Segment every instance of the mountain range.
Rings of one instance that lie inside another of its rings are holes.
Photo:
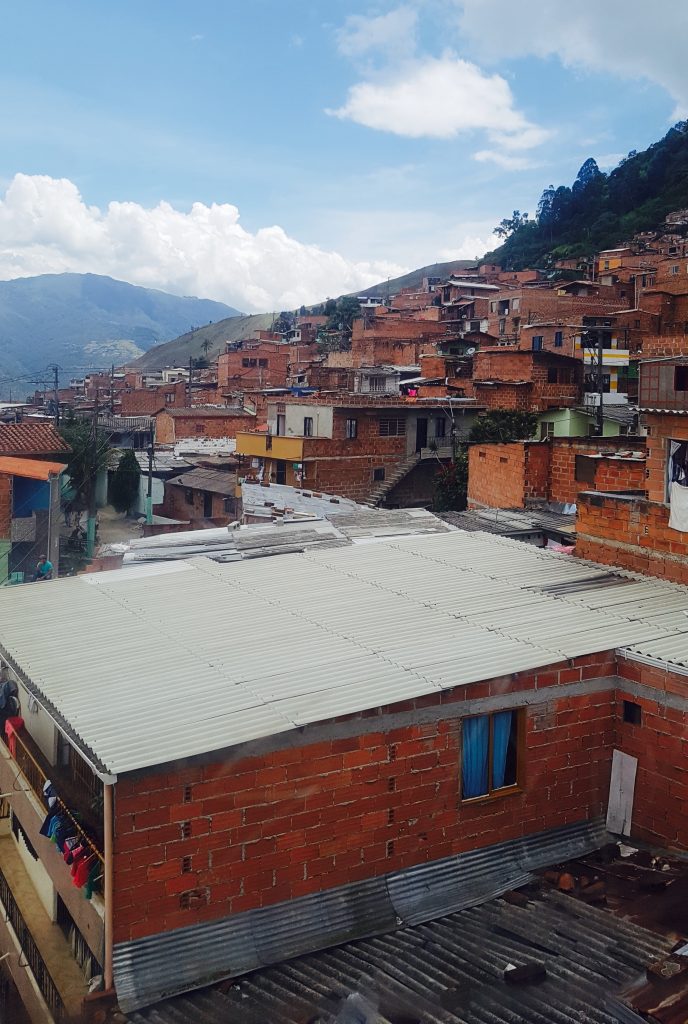
[[[52,376],[45,371],[48,364],[57,363],[64,381],[89,369],[130,362],[155,345],[177,337],[192,327],[239,315],[237,310],[223,303],[192,297],[178,297],[161,291],[140,287],[100,275],[64,273],[0,281],[0,395],[14,394],[23,397],[33,383]]]

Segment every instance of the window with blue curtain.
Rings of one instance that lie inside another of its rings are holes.
[[[461,799],[466,800],[486,795],[498,790],[516,785],[518,772],[518,711],[509,710],[463,719],[462,728]]]

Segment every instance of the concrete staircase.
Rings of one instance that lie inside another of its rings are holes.
[[[377,483],[362,504],[371,507],[378,507],[391,490],[413,470],[421,462],[421,452],[416,452],[392,468],[387,467],[385,480]]]

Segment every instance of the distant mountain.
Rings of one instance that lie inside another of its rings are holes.
[[[269,330],[274,321],[274,313],[248,315],[236,315],[186,333],[166,343],[156,346],[136,360],[135,366],[143,369],[150,370],[176,366],[186,366],[191,358],[205,357],[211,361],[225,350],[225,341],[237,341],[249,337],[254,330]],[[208,342],[207,351],[204,346]]]
[[[254,330],[269,330],[274,320],[274,313],[268,313],[234,317],[216,322],[153,348],[135,362],[137,366],[149,370],[172,366],[188,364],[189,359],[204,356],[211,360],[225,350],[224,343],[248,338]],[[474,261],[457,260],[423,267],[397,278],[351,293],[356,296],[383,295],[393,294],[402,288],[420,285],[424,277],[433,276],[445,278],[452,273],[475,265]],[[310,310],[319,308],[316,303]],[[204,344],[208,342],[207,354]]]
[[[64,381],[89,369],[130,362],[152,347],[196,326],[240,315],[237,310],[220,302],[192,297],[179,297],[160,291],[139,287],[104,276],[66,273],[0,281],[0,396],[22,396],[33,389],[30,381],[45,378],[47,363],[57,363],[61,368],[60,377]],[[25,377],[25,381],[7,379]]]
[[[601,172],[593,158],[586,160],[572,186],[549,187],[543,192],[534,218],[527,219],[517,211],[501,223],[508,236],[504,243],[485,257],[509,269],[550,266],[557,258],[589,257],[596,251],[626,243],[635,233],[660,230],[668,213],[688,208],[688,120],[676,124],[661,140],[640,152],[632,151],[608,174]]]
[[[419,268],[399,277],[350,293],[357,296],[384,296],[393,295],[401,289],[419,286],[425,277],[431,277],[448,278],[452,273],[476,266],[476,260],[454,260],[430,265]]]

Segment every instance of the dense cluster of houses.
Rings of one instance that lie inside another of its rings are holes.
[[[0,428],[0,561],[5,583],[28,553],[13,543],[46,545],[59,507],[59,483],[69,452],[48,417],[70,406],[151,467],[153,510],[139,538],[109,548],[85,573],[36,586],[0,588],[0,991],[13,1021],[128,1019],[133,1024],[233,1021],[257,1024],[529,1021],[660,1022],[688,1019],[688,922],[683,915],[688,832],[688,254],[679,235],[657,235],[546,271],[510,271],[488,263],[365,302],[344,344],[328,318],[305,314],[283,333],[263,331],[227,346],[213,366],[152,372],[123,369],[73,382],[68,392],[38,394]],[[460,450],[467,452],[468,508],[431,513],[438,473]],[[487,413],[531,412],[537,425],[532,438],[469,442],[472,429]]]

